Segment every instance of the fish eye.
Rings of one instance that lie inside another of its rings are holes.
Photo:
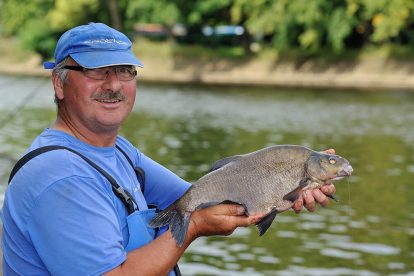
[[[331,164],[335,164],[337,162],[335,158],[334,157],[330,157],[329,159],[329,163]]]

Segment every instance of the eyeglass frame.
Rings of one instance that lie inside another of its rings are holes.
[[[77,65],[66,65],[62,68],[65,69],[82,72],[87,77],[91,79],[98,80],[105,80],[108,78],[109,72],[111,70],[108,70],[109,68],[113,68],[117,77],[119,81],[130,81],[136,78],[137,74],[137,70],[132,67],[129,67],[133,70],[128,70],[129,68],[124,65],[112,66],[103,67],[90,69]],[[105,72],[105,77],[103,78],[98,78],[92,77],[85,72],[89,72],[88,71],[101,70],[105,68],[108,68]],[[121,69],[122,68],[126,68],[130,75],[130,79],[129,77],[125,79],[120,79],[119,74],[119,69]]]

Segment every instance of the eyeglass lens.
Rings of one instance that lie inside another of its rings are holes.
[[[99,80],[105,80],[108,76],[110,73],[110,71],[115,70],[115,72],[119,80],[123,81],[127,81],[131,80],[135,78],[137,74],[137,71],[131,67],[122,66],[119,66],[115,67],[110,67],[91,69],[84,69],[84,74],[88,77]]]

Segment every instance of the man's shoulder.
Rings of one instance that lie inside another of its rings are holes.
[[[124,137],[120,135],[118,135],[116,141],[116,145],[120,146],[122,149],[131,150],[137,150],[135,146],[127,139]]]
[[[15,169],[16,173],[13,178],[14,182],[24,182],[31,178],[33,182],[46,184],[47,185],[61,179],[75,176],[86,177],[90,177],[93,172],[90,167],[82,158],[78,153],[84,155],[88,153],[88,149],[83,149],[81,144],[64,132],[52,129],[45,129],[32,143],[25,153],[16,165]]]
[[[119,135],[118,137],[117,135],[116,146],[119,148],[128,155],[129,158],[135,163],[139,162],[142,153],[141,153],[139,149],[135,147],[132,143],[125,138]]]
[[[66,177],[74,175],[75,167],[79,166],[81,160],[80,157],[64,149],[46,150],[42,150],[48,148],[42,147],[40,148],[32,148],[26,153],[25,157],[29,156],[26,161],[16,173],[15,178],[36,180],[38,183],[40,179],[46,182],[53,182]]]
[[[77,169],[78,163],[82,163],[78,157],[66,150],[53,150],[35,156],[29,160],[15,173],[10,182],[6,194],[6,198],[13,198],[14,204],[21,206],[22,214],[23,217],[28,217],[32,206],[43,193],[58,183],[65,183],[69,188],[71,183],[75,184],[82,181],[91,182],[93,171],[89,170],[86,166],[83,171]]]

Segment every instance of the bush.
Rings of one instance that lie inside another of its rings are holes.
[[[60,36],[51,30],[51,29],[45,21],[41,19],[33,19],[28,21],[20,31],[19,33],[19,37],[23,46],[25,49],[37,52],[41,56],[43,60],[46,60],[52,58],[54,54],[54,51],[57,41],[56,37]]]

